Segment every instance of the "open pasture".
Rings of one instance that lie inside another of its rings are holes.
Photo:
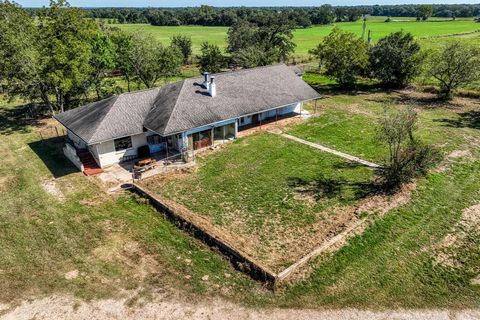
[[[402,30],[410,32],[424,43],[426,48],[435,46],[451,39],[456,38],[466,41],[480,43],[480,24],[473,21],[473,19],[458,19],[454,21],[434,18],[430,21],[422,22],[418,22],[411,18],[392,18],[392,22],[384,22],[387,17],[370,17],[367,21],[367,30],[372,30],[372,39],[375,41],[393,32]],[[165,43],[169,43],[169,40],[173,35],[180,34],[192,37],[194,53],[199,53],[201,42],[208,41],[225,49],[226,45],[227,33],[228,27],[182,26],[175,27],[167,26],[154,26],[147,24],[116,24],[116,26],[122,29],[133,33],[144,32],[152,35],[157,39]],[[354,22],[337,23],[330,25],[317,25],[310,28],[294,30],[294,39],[297,46],[295,52],[295,56],[304,58],[308,56],[308,51],[313,48],[336,26],[361,36],[363,21],[361,20]]]

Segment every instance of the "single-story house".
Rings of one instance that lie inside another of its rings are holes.
[[[251,126],[269,118],[300,112],[303,102],[319,98],[318,93],[305,82],[289,67],[283,64],[221,73],[183,80],[157,88],[116,95],[106,99],[73,109],[54,116],[67,129],[68,137],[64,151],[65,155],[83,171],[85,167],[101,169],[120,162],[134,159],[139,156],[139,148],[148,146],[150,153],[165,152],[183,154],[236,138],[239,129],[246,126]]]

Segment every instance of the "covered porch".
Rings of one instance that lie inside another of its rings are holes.
[[[187,131],[185,134],[186,139],[186,147],[187,151],[191,152],[199,150],[205,148],[222,144],[235,139],[237,137],[238,127],[236,119],[225,121],[208,126],[203,127]]]

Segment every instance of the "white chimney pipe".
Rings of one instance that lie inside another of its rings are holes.
[[[214,81],[215,77],[213,76],[211,77],[210,78],[210,82],[208,87],[209,93],[211,97],[215,97],[216,95],[216,85]]]
[[[204,82],[202,84],[208,91],[209,89],[209,73],[207,72],[205,72],[203,73],[204,77]]]

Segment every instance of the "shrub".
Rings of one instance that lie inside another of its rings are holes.
[[[340,85],[346,87],[353,85],[356,81],[356,77],[363,74],[367,68],[368,64],[368,46],[363,40],[359,38],[353,33],[345,32],[336,26],[329,35],[317,47],[309,52],[320,60],[320,68],[323,69],[325,74],[337,80]]]
[[[199,62],[199,68],[202,73],[205,72],[216,73],[220,71],[227,66],[227,61],[226,57],[222,54],[221,50],[218,46],[213,44],[209,44],[208,42],[204,42],[201,46],[201,54],[198,58]]]
[[[371,48],[369,57],[370,63],[370,67],[372,76],[380,80],[383,85],[393,87],[403,87],[409,84],[414,77],[421,73],[421,65],[424,59],[424,55],[420,53],[420,45],[410,33],[406,33],[399,31],[391,34],[379,40],[377,44]]]
[[[388,190],[395,190],[405,183],[410,182],[413,178],[426,175],[428,171],[439,159],[439,154],[434,148],[415,139],[414,134],[417,127],[417,113],[411,108],[397,112],[393,112],[385,108],[384,116],[379,120],[379,124],[377,130],[377,140],[389,148],[389,156],[383,168],[378,172],[382,185]]]
[[[434,78],[438,83],[440,88],[439,93],[439,97],[446,100],[452,98],[455,90],[459,87],[473,82],[480,79],[480,49],[474,46],[458,41],[454,41],[444,46],[442,50],[438,50],[432,54],[429,60],[429,68],[428,75]]]
[[[179,49],[182,54],[183,60],[183,64],[186,65],[188,64],[192,53],[192,41],[190,37],[182,35],[176,35],[171,38],[171,44]]]

